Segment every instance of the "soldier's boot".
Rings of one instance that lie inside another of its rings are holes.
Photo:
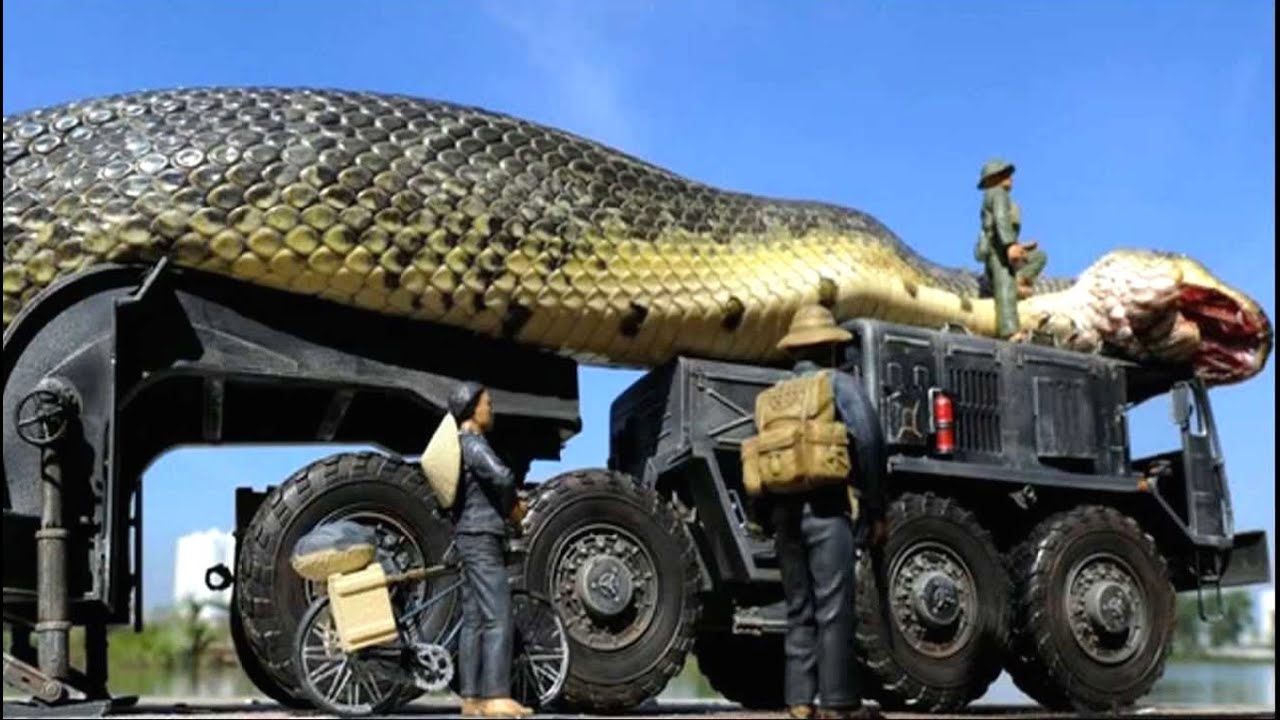
[[[510,698],[494,698],[481,700],[480,715],[484,717],[496,717],[509,718],[526,717],[533,714],[533,710],[522,705]]]
[[[788,717],[794,720],[811,720],[815,713],[813,705],[805,705],[793,705],[788,708]]]
[[[480,712],[482,701],[476,698],[467,698],[465,697],[461,699],[460,715],[468,717],[473,717],[480,716]]]

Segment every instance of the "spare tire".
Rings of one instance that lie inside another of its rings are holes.
[[[449,523],[438,514],[434,497],[418,466],[376,452],[334,454],[298,471],[269,493],[243,532],[238,562],[236,602],[246,637],[266,673],[292,697],[305,697],[295,677],[292,646],[296,628],[316,590],[295,573],[289,560],[299,537],[321,523],[346,518],[374,527],[379,533],[379,558],[389,558],[403,567],[421,566],[438,562],[447,548],[451,531]]]
[[[683,666],[700,617],[699,572],[693,538],[673,508],[651,487],[641,485],[627,475],[603,469],[567,473],[541,484],[532,498],[524,524],[528,550],[524,574],[527,588],[548,598],[565,622],[570,644],[570,664],[561,699],[567,707],[598,713],[625,711],[658,694]]]

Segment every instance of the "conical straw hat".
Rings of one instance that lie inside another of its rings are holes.
[[[455,501],[458,482],[461,470],[461,450],[456,420],[447,412],[426,447],[420,459],[420,465],[441,506],[446,509],[450,508]]]

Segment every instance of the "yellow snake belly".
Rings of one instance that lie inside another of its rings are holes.
[[[135,93],[76,102],[4,118],[4,326],[56,279],[100,263],[150,263],[158,260],[361,308],[455,326],[564,352],[599,365],[654,366],[680,353],[747,362],[777,361],[775,345],[799,305],[822,301],[841,318],[861,316],[926,326],[955,323],[989,336],[995,329],[993,302],[980,296],[977,274],[932,264],[868,214],[822,203],[770,199],[711,188],[572,134],[476,108],[399,96],[302,89],[210,88]],[[1270,325],[1256,304],[1186,258],[1139,250],[1108,253],[1080,279],[1042,279],[1021,309],[1023,326],[1045,329],[1066,346],[1084,350],[1110,349],[1140,359],[1196,360],[1214,382],[1236,381],[1259,371],[1270,349]],[[1234,305],[1247,327],[1223,338],[1183,302],[1184,280],[1190,273],[1218,306]],[[1244,349],[1235,335],[1251,337]]]

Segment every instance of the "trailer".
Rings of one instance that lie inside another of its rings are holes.
[[[286,559],[295,539],[320,522],[345,516],[377,528],[384,548],[413,562],[438,560],[450,529],[410,456],[420,452],[458,381],[477,380],[492,388],[498,422],[492,445],[522,479],[534,459],[553,459],[580,428],[576,364],[566,357],[439,326],[378,315],[162,264],[149,269],[105,265],[64,280],[23,310],[4,335],[4,620],[13,629],[4,675],[47,707],[81,701],[83,713],[108,709],[107,626],[143,621],[141,475],[159,454],[183,444],[335,443],[372,445],[379,451],[325,457],[264,491],[236,490],[236,567],[210,569],[209,584],[232,586],[232,635],[241,664],[262,692],[289,707],[302,707],[288,640],[314,590],[291,573]],[[980,695],[1003,667],[1030,696],[1049,707],[1108,708],[1130,704],[1158,678],[1168,649],[1174,590],[1205,592],[1207,613],[1219,588],[1267,581],[1271,569],[1262,532],[1236,533],[1208,392],[1183,369],[1141,367],[1113,359],[861,319],[845,325],[855,336],[842,350],[842,368],[865,383],[879,411],[889,446],[890,540],[858,560],[858,644],[870,692],[885,705],[929,712],[959,709]],[[528,488],[520,583],[548,597],[566,620],[573,658],[562,696],[566,706],[596,712],[625,710],[656,696],[692,652],[705,675],[727,698],[756,709],[782,706],[781,588],[771,537],[742,490],[738,445],[751,433],[754,395],[790,374],[786,369],[679,358],[643,376],[613,403],[608,467],[570,472]],[[1171,398],[1177,447],[1155,457],[1130,458],[1126,410],[1163,393]],[[86,627],[86,668],[68,667],[70,625]]]
[[[473,379],[490,386],[500,426],[491,439],[495,448],[521,477],[534,459],[556,459],[564,442],[579,430],[576,365],[569,359],[437,326],[372,314],[161,264],[151,269],[106,265],[69,278],[42,295],[8,326],[4,338],[4,407],[3,608],[13,641],[5,656],[5,677],[45,704],[86,701],[83,713],[107,708],[106,626],[143,621],[141,477],[152,460],[176,446],[305,443],[368,444],[383,452],[335,457],[305,470],[250,522],[263,496],[246,489],[237,492],[237,570],[210,572],[210,584],[233,582],[232,635],[241,664],[261,691],[286,705],[300,706],[282,628],[296,624],[312,591],[291,574],[286,558],[297,535],[335,512],[380,524],[420,560],[436,558],[450,529],[420,476],[406,476],[404,456],[421,452],[458,381]],[[69,668],[68,631],[72,624],[86,627],[86,668]]]

